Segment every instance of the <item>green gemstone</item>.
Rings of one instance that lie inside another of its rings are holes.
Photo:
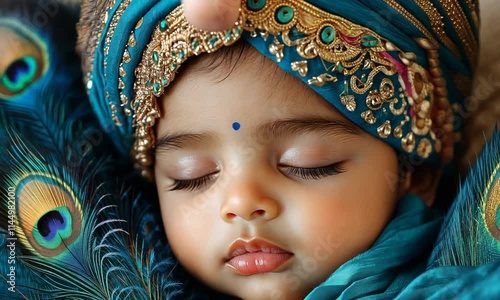
[[[344,65],[343,67],[342,63],[338,63],[337,67],[336,67],[339,72],[343,72],[344,70]]]
[[[209,43],[211,48],[214,48],[215,44],[217,41],[217,36],[214,36],[209,39]]]
[[[369,47],[374,47],[378,46],[380,42],[379,41],[377,38],[372,35],[366,35],[361,38],[361,45],[364,47],[371,48]]]
[[[162,83],[165,87],[168,83],[168,79],[167,78],[163,78],[162,81]]]
[[[193,49],[197,49],[199,45],[199,43],[197,39],[193,39],[195,40],[192,40],[191,45]]]
[[[149,80],[146,82],[146,86],[149,87],[151,86],[151,81]]]
[[[163,32],[167,30],[168,29],[168,25],[166,21],[167,20],[162,20],[160,23],[160,31]]]
[[[182,59],[180,60],[184,59],[185,55],[185,53],[183,50],[179,52],[179,59]]]
[[[292,20],[294,16],[294,12],[292,8],[288,6],[282,6],[277,9],[275,16],[276,21],[281,24],[286,24],[290,22]]]
[[[154,86],[154,93],[158,93],[159,92],[161,87],[159,83],[155,83]]]
[[[157,51],[153,51],[152,57],[155,64],[157,64],[159,61],[159,56]]]
[[[235,34],[238,36],[239,36],[241,32],[240,28],[236,28],[235,30]]]
[[[334,28],[331,26],[325,26],[321,31],[321,41],[326,44],[331,44],[334,40],[336,36],[336,32]]]
[[[230,29],[225,36],[225,38],[224,36],[225,41],[229,41],[231,39],[232,35],[232,31]]]
[[[265,5],[266,4],[266,0],[247,0],[247,6],[250,10],[255,11],[261,10]]]

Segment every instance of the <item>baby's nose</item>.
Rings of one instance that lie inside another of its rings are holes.
[[[275,219],[280,213],[280,206],[278,201],[267,195],[263,187],[259,186],[261,184],[252,180],[239,180],[229,186],[221,207],[220,213],[221,217],[225,222],[230,223],[239,218],[243,219],[247,221],[262,220],[262,221]]]

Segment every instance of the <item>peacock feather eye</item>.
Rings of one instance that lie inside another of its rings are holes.
[[[0,76],[0,99],[10,99],[22,93],[36,82],[44,74],[48,67],[48,54],[45,44],[31,31],[15,21],[0,18],[0,35],[2,38],[0,45]]]
[[[57,256],[66,250],[80,236],[83,220],[83,216],[81,207],[76,195],[67,184],[60,179],[49,174],[37,173],[31,173],[20,180],[16,186],[15,196],[16,206],[16,211],[19,223],[18,230],[18,235],[27,248],[40,255],[48,257]]]
[[[31,83],[32,83],[35,77],[38,72],[38,63],[36,59],[32,56],[27,56],[19,59],[11,63],[7,68],[1,78],[1,83],[8,91],[13,92],[17,92],[21,91]]]
[[[43,214],[36,223],[33,232],[33,239],[41,246],[47,249],[56,249],[60,246],[62,241],[71,237],[73,231],[72,224],[72,215],[68,208],[69,207],[58,207]]]

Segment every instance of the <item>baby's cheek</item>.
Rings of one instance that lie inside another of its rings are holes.
[[[214,226],[209,220],[214,219],[207,216],[209,209],[195,206],[192,201],[179,201],[170,199],[171,203],[163,204],[161,208],[163,220],[169,243],[175,255],[180,262],[185,267],[194,275],[199,278],[204,278],[209,270],[210,262],[215,261],[213,257],[213,239],[218,236],[213,234]]]

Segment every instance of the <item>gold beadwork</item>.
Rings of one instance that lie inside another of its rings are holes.
[[[398,139],[402,138],[403,134],[403,130],[402,128],[403,124],[400,124],[402,125],[396,127],[393,132],[394,137],[398,138]]]
[[[129,53],[128,49],[125,49],[124,52],[123,59],[123,63],[130,63],[131,59],[130,53]]]
[[[415,145],[416,141],[415,140],[415,136],[413,132],[410,132],[401,140],[403,149],[407,152],[410,153],[415,149]]]
[[[327,73],[326,73],[321,74],[321,75],[313,77],[312,78],[308,80],[308,84],[311,85],[315,85],[320,87],[325,85],[328,82],[335,82],[339,79],[337,77]]]
[[[120,19],[128,6],[132,0],[123,0],[120,4],[114,14],[110,22],[109,28],[107,32],[105,37],[104,48],[104,53],[105,57],[103,61],[104,73],[106,75],[107,64],[107,60],[106,56],[108,56],[109,52],[109,48],[111,41],[112,37]],[[123,126],[116,114],[117,113],[117,109],[115,105],[111,103],[109,93],[106,93],[106,100],[110,101],[111,115],[114,122],[117,126]],[[119,83],[118,85],[119,89],[125,89],[125,84],[122,78],[118,78]],[[109,10],[105,13],[109,14]],[[105,18],[109,18],[108,14]]]
[[[243,14],[241,14],[233,29],[223,32],[207,32],[196,29],[187,22],[180,5],[170,13],[164,20],[167,26],[162,28],[158,23],[152,34],[150,43],[143,52],[142,59],[135,71],[136,79],[134,86],[135,96],[132,102],[131,108],[133,112],[133,126],[135,130],[135,141],[132,155],[136,162],[138,168],[142,170],[142,174],[152,177],[150,168],[153,162],[151,153],[155,142],[153,128],[156,119],[160,117],[160,111],[156,99],[163,94],[165,87],[172,82],[179,67],[189,57],[203,53],[213,52],[224,46],[229,46],[238,40],[243,32],[242,23]],[[129,61],[129,54],[127,50],[123,57],[123,62]],[[140,27],[139,23],[136,27]]]
[[[129,37],[128,44],[128,46],[133,47],[137,46],[136,45],[136,40],[133,30]]]
[[[390,136],[392,129],[390,122],[390,121],[387,120],[384,124],[378,127],[377,130],[378,133],[381,138],[386,138]]]
[[[372,112],[372,111],[369,110],[362,113],[361,116],[367,123],[371,125],[375,124],[377,120],[374,116]]]
[[[122,64],[119,68],[119,76],[124,77],[126,76],[126,72]]]
[[[356,98],[352,95],[342,95],[340,96],[341,102],[344,106],[345,105],[347,110],[351,112],[354,112],[356,109],[357,105],[355,99]]]
[[[419,155],[420,156],[425,159],[429,157],[432,152],[432,145],[428,138],[423,138],[420,142],[418,146],[417,151]]]
[[[102,36],[102,32],[104,27],[108,20],[110,10],[116,5],[116,0],[111,0],[107,6],[105,10],[104,8],[104,13],[100,14],[100,18],[98,22],[93,23],[89,37],[91,39],[95,39],[96,44],[88,43],[86,50],[88,54],[85,59],[84,64],[88,69],[84,81],[87,82],[92,81],[91,76],[93,69],[94,58],[97,47],[96,43],[99,43]],[[91,85],[86,88],[89,90],[94,86]]]
[[[458,48],[448,36],[444,28],[445,25],[443,21],[443,17],[433,3],[428,0],[415,0],[418,6],[426,13],[430,20],[433,27],[434,33],[435,31],[439,38],[448,49],[453,52],[454,55],[458,57],[462,57]]]
[[[384,0],[384,2],[390,6],[407,19],[417,28],[421,31],[430,42],[436,47],[438,46],[437,42],[434,38],[433,36],[421,22],[414,16],[410,13],[402,6],[395,0]]]
[[[477,40],[474,35],[470,24],[465,14],[457,0],[440,0],[441,4],[445,11],[447,15],[450,19],[455,31],[464,45],[467,54],[470,61],[473,65],[476,63],[475,54],[478,48],[478,44]]]
[[[283,49],[284,49],[284,45],[279,43],[272,43],[269,47],[269,52],[274,55],[276,56],[276,61],[279,62],[284,58]]]
[[[308,65],[307,60],[304,60],[300,61],[296,61],[291,63],[291,68],[293,71],[297,71],[302,77],[305,77],[307,75],[308,71]]]

